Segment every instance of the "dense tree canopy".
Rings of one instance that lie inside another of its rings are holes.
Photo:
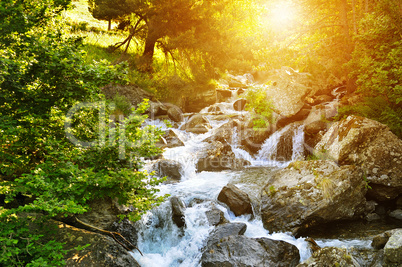
[[[105,20],[108,21],[108,30],[111,30],[111,21],[113,20],[117,20],[125,15],[127,15],[128,6],[127,5],[126,0],[89,0],[88,3],[88,8],[94,18],[101,20]]]

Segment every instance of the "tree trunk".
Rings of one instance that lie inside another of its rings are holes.
[[[346,62],[350,61],[352,57],[353,48],[353,44],[351,36],[349,30],[349,23],[347,13],[348,15],[348,1],[346,0],[340,0],[339,13],[340,11],[340,21],[342,25],[344,40],[344,57]],[[356,84],[354,79],[349,78],[349,72],[347,69],[345,74],[346,78],[346,86],[348,94],[350,94],[354,92],[356,88]]]
[[[111,21],[109,18],[108,23],[108,31],[112,30],[111,29]]]
[[[144,71],[148,72],[152,72],[152,67],[154,51],[157,40],[161,37],[158,33],[157,26],[151,21],[149,22],[148,23],[148,30],[147,37],[145,43],[144,51],[141,57],[141,64],[140,68]]]

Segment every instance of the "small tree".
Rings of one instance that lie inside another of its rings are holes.
[[[104,20],[108,21],[108,31],[112,30],[111,29],[111,22],[112,20],[116,20],[127,14],[127,10],[126,0],[89,0],[88,3],[88,8],[93,17],[100,20]]]

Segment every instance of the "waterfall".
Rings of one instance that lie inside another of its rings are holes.
[[[180,198],[185,204],[185,227],[180,229],[173,223],[171,203],[167,201],[145,214],[140,221],[136,223],[138,231],[138,242],[137,247],[143,252],[143,256],[136,250],[130,252],[142,267],[178,267],[195,267],[201,266],[200,261],[205,241],[214,227],[209,225],[205,212],[213,206],[221,210],[228,221],[233,222],[243,222],[248,226],[244,235],[251,238],[264,237],[276,240],[282,240],[294,245],[299,249],[301,261],[308,259],[311,253],[304,238],[295,238],[289,233],[269,233],[263,226],[261,219],[258,214],[252,219],[248,216],[236,216],[224,206],[219,204],[216,199],[222,188],[229,183],[234,183],[242,190],[255,197],[261,189],[261,184],[265,183],[267,176],[256,174],[261,178],[260,185],[254,175],[247,178],[246,170],[213,172],[196,172],[195,166],[200,153],[204,151],[207,144],[204,140],[212,135],[216,129],[229,120],[215,120],[213,115],[203,114],[207,116],[213,129],[204,134],[194,134],[176,129],[173,131],[184,141],[184,146],[167,148],[163,154],[164,158],[180,162],[184,170],[180,182],[158,185],[159,195],[169,194]],[[255,158],[241,148],[240,131],[235,127],[232,134],[231,147],[236,157],[248,160],[255,169],[269,169],[273,172],[279,168],[286,167],[290,161],[302,159],[304,151],[304,125],[299,123],[293,123],[272,134],[263,144]],[[347,247],[360,246],[366,247],[370,245],[365,241],[316,240],[320,246],[343,246]],[[239,114],[240,112],[234,111],[232,103],[220,103],[213,105],[226,114]],[[248,187],[247,180],[254,185],[254,189]],[[155,123],[165,128],[160,120]],[[208,114],[208,107],[202,111]],[[237,182],[239,177],[243,179]],[[254,194],[249,190],[255,190]]]
[[[277,131],[270,136],[263,144],[256,158],[258,160],[262,162],[268,162],[272,163],[285,162],[301,159],[303,158],[304,148],[304,125],[297,123],[292,123]]]

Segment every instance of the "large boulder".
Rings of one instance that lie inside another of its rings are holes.
[[[309,228],[332,221],[338,220],[355,218],[363,214],[366,210],[365,205],[366,201],[365,196],[367,189],[362,170],[354,166],[339,166],[331,161],[317,160],[319,161],[299,161],[291,163],[288,167],[275,173],[262,190],[261,205],[261,215],[264,227],[272,232],[279,231],[291,231],[298,236]]]
[[[62,247],[68,251],[64,258],[65,262],[65,266],[81,266],[85,267],[100,266],[132,267],[140,266],[134,258],[130,255],[128,251],[124,248],[111,237],[81,229],[59,222],[55,222],[57,231],[55,233],[51,238],[59,242],[65,243],[66,244]],[[75,249],[79,246],[86,248],[81,250]],[[88,244],[90,246],[84,247]]]
[[[181,122],[184,118],[182,110],[177,106],[172,104],[166,104],[167,108],[167,114],[170,120],[174,121],[175,122]]]
[[[198,172],[205,171],[212,171],[233,170],[237,170],[241,169],[245,166],[250,164],[249,162],[243,159],[237,159],[229,144],[226,142],[212,141],[207,149],[203,155],[197,160],[196,167]]]
[[[308,74],[304,73],[300,73],[288,67],[283,67],[277,70],[270,76],[270,80],[273,81],[273,86],[267,87],[267,95],[268,99],[271,99],[275,106],[276,111],[281,115],[285,117],[290,117],[294,115],[299,112],[304,105],[304,100],[311,92],[311,87],[307,86],[310,82],[309,79]]]
[[[126,218],[124,218],[124,219],[120,221],[120,220],[113,223],[110,228],[110,231],[117,232],[121,234],[124,238],[132,244],[132,245],[137,246],[138,235],[138,231],[134,225],[134,223]]]
[[[384,260],[386,264],[392,265],[401,264],[402,262],[402,230],[400,229],[399,229],[393,233],[386,244],[384,248]]]
[[[351,164],[362,167],[365,171],[367,179],[372,189],[368,191],[369,196],[379,201],[383,201],[393,199],[402,193],[402,153],[402,140],[393,134],[387,126],[375,121],[365,118],[357,116],[349,116],[344,120],[334,123],[315,148],[316,151],[323,151],[330,157],[341,165],[346,165]]]
[[[299,260],[299,254],[297,248],[292,245],[282,241],[266,240],[266,238],[255,239],[246,237],[242,235],[233,235],[224,237],[206,247],[201,259],[201,265],[205,267],[237,266],[248,266],[252,267],[257,266],[295,266]],[[275,244],[283,242],[287,244]]]
[[[188,132],[196,133],[196,134],[208,132],[207,131],[212,128],[210,124],[208,119],[204,116],[199,114],[197,114],[191,117],[190,117],[188,121],[180,127],[180,130],[184,130]]]
[[[183,172],[183,168],[182,164],[176,161],[167,159],[162,159],[158,161],[152,166],[152,170],[155,171],[158,176],[162,177],[166,176],[171,179],[176,180],[180,180]]]
[[[208,247],[213,244],[219,242],[222,238],[234,235],[243,235],[247,229],[247,225],[244,223],[236,222],[238,223],[228,223],[217,226],[210,234],[206,241],[206,247]]]
[[[100,199],[89,202],[89,207],[90,207],[89,211],[83,214],[77,215],[77,218],[85,223],[89,224],[98,228],[105,230],[111,229],[113,223],[120,220],[119,219],[118,215],[124,213],[124,212],[117,202],[112,200],[109,198],[103,198],[105,199]]]
[[[246,214],[253,214],[253,212],[251,202],[249,196],[244,192],[234,185],[233,184],[229,184],[225,186],[224,186],[218,196],[218,201],[220,201],[226,204],[235,215],[238,216]]]
[[[195,92],[190,96],[192,97],[186,97],[182,98],[182,105],[184,108],[185,112],[199,112],[204,108],[213,104],[216,103],[217,97],[215,86],[210,85],[212,86],[203,86],[199,88],[193,88],[193,92]]]
[[[307,118],[311,111],[311,107],[307,108],[303,108],[295,114],[291,116],[287,117],[281,116],[277,121],[277,125],[276,123],[277,128],[281,128],[289,124],[294,122],[301,121]]]
[[[232,140],[234,123],[233,121],[230,121],[228,122],[213,130],[213,131],[212,135],[204,140],[202,141],[210,143],[214,141],[218,141],[222,143],[231,143]]]
[[[344,248],[329,247],[325,247],[320,249],[313,253],[311,257],[302,263],[296,266],[299,267],[305,267],[326,266],[352,267],[360,267],[359,263],[358,263],[348,251],[348,250]]]
[[[376,249],[380,249],[384,248],[388,241],[391,236],[398,231],[402,231],[402,228],[396,228],[398,229],[394,229],[386,231],[384,233],[374,236],[372,241],[371,246]]]

